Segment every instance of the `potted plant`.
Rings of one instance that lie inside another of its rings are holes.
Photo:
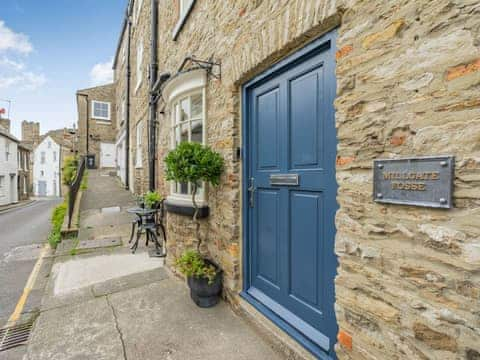
[[[144,206],[148,209],[155,209],[158,205],[162,199],[162,197],[158,192],[154,191],[150,191],[146,193],[145,193],[143,197],[143,202]]]
[[[192,219],[195,227],[195,235],[197,242],[197,246],[196,250],[187,250],[177,261],[177,265],[179,269],[187,278],[191,293],[192,300],[200,307],[209,307],[214,305],[218,302],[221,291],[221,282],[222,272],[216,264],[202,256],[200,252],[200,246],[202,242],[200,234],[200,223],[198,219],[199,208],[196,199],[197,192],[199,187],[202,182],[215,186],[219,184],[220,179],[224,166],[224,161],[220,154],[198,143],[188,142],[182,142],[166,156],[165,160],[166,166],[166,179],[172,181],[191,184],[192,194],[192,202],[194,211]]]

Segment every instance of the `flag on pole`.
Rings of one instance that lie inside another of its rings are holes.
[[[0,108],[0,117],[1,119],[2,115],[4,115],[6,112],[5,108]]]

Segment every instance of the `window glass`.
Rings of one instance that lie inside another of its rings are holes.
[[[106,102],[102,102],[94,101],[93,104],[93,117],[96,118],[100,119],[109,120],[110,118],[110,103]]]
[[[173,146],[177,146],[181,142],[187,141],[203,143],[204,135],[203,94],[204,93],[200,92],[178,99],[172,106],[172,132]],[[172,185],[172,192],[181,195],[187,195],[191,194],[191,185],[186,183],[176,183]],[[203,195],[203,186],[200,186],[198,193]]]

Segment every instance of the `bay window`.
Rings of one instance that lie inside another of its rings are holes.
[[[165,87],[164,92],[165,99],[167,100],[171,119],[171,147],[172,149],[182,142],[194,142],[205,144],[206,142],[205,128],[206,118],[206,104],[205,95],[206,75],[204,70],[194,70],[174,77]],[[179,203],[187,204],[191,204],[192,185],[188,183],[181,183],[171,182],[170,193],[169,199]],[[201,206],[206,205],[205,200],[205,188],[202,183],[198,189],[197,196],[198,202]]]

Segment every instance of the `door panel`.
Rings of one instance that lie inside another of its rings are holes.
[[[279,142],[278,135],[279,119],[278,88],[275,88],[257,97],[257,117],[260,121],[257,122],[257,131],[258,137],[257,142],[258,146],[257,150],[258,156],[258,169],[278,169],[278,164]]]
[[[336,158],[336,135],[333,102],[335,94],[334,48],[324,48],[286,65],[275,73],[249,85],[246,91],[246,101],[248,121],[248,185],[250,189],[248,205],[248,218],[249,250],[247,264],[249,268],[246,292],[328,354],[333,355],[337,329],[334,310],[334,279],[336,271],[336,258],[334,252],[336,197],[335,162]],[[271,175],[298,178],[298,183],[271,183]]]
[[[306,166],[318,165],[319,147],[319,130],[317,100],[318,92],[319,74],[315,71],[306,74],[296,79],[290,81],[290,89],[291,113],[289,118],[290,122],[291,156],[291,168],[300,168]],[[305,88],[312,89],[308,92],[305,92]]]
[[[278,289],[279,285],[278,262],[279,251],[278,246],[279,241],[278,226],[279,196],[278,191],[264,190],[259,190],[258,197],[259,204],[257,225],[257,237],[263,240],[257,243],[256,255],[257,263],[257,275],[260,281],[267,281]]]
[[[321,283],[319,268],[321,264],[321,255],[319,250],[322,244],[317,240],[322,238],[320,237],[321,205],[321,194],[317,193],[301,192],[291,192],[291,212],[290,251],[291,281],[291,286],[290,295],[310,305],[321,314],[320,303],[319,303]]]

